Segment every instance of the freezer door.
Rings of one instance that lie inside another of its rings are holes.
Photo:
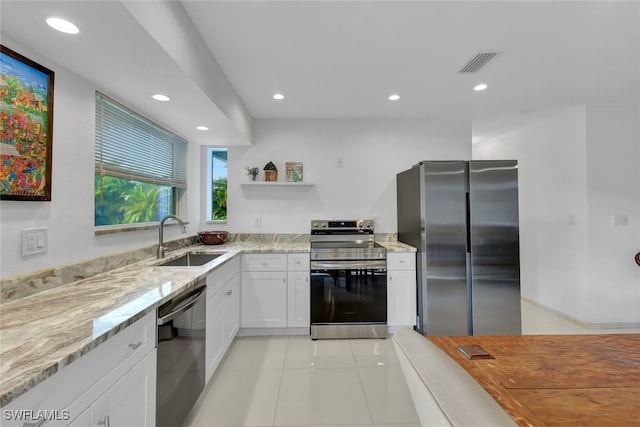
[[[425,254],[426,264],[422,303],[426,308],[423,312],[424,332],[428,335],[465,335],[469,334],[468,325],[467,259],[466,196],[466,165],[464,161],[424,161],[424,216],[426,247]]]
[[[518,190],[517,161],[504,160],[470,161],[469,172],[471,240],[472,302],[473,335],[490,335],[521,334],[519,244]]]

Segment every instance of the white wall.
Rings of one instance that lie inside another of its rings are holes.
[[[396,232],[396,174],[425,159],[469,159],[471,155],[471,131],[469,122],[435,122],[423,120],[254,120],[254,145],[250,147],[234,147],[229,150],[229,221],[225,228],[234,232],[275,233],[308,233],[310,220],[318,219],[374,217],[377,221],[377,232]],[[250,178],[246,173],[245,166],[257,166],[261,170],[258,180],[264,180],[262,169],[268,161],[274,161],[279,171],[278,180],[285,181],[285,161],[303,162],[303,180],[316,183],[314,187],[247,187],[239,184],[249,182]],[[254,227],[255,217],[261,217],[262,227]],[[341,168],[337,167],[338,157],[342,157],[345,165]],[[208,228],[223,228],[209,225]]]
[[[639,108],[588,106],[586,115],[587,177],[588,188],[589,238],[588,259],[589,267],[588,284],[590,291],[587,303],[587,318],[589,322],[610,322],[612,318],[622,322],[640,322],[640,269],[633,260],[634,254],[640,251],[640,153]],[[627,216],[629,226],[614,226],[614,216]]]
[[[310,218],[376,216],[380,224],[380,231],[395,232],[395,174],[422,159],[471,158],[470,123],[435,123],[423,121],[347,120],[304,120],[290,121],[262,120],[257,122],[254,147],[231,148],[230,152],[229,223],[225,225],[205,225],[201,198],[201,150],[196,144],[189,144],[188,163],[188,190],[182,202],[186,208],[185,219],[190,222],[187,234],[195,234],[199,229],[225,228],[235,232],[283,233],[307,233]],[[156,244],[157,229],[95,236],[94,231],[94,98],[96,89],[109,93],[39,54],[3,36],[3,43],[55,72],[52,186],[52,202],[21,202],[4,200],[0,202],[0,277],[7,277]],[[262,167],[270,160],[276,163],[284,180],[284,161],[299,161],[304,163],[304,180],[318,183],[314,188],[242,188],[239,183],[249,181],[243,166],[250,165]],[[24,257],[20,256],[20,233],[22,229],[48,227],[49,244],[48,253]],[[165,232],[165,240],[172,240],[181,237],[177,227],[169,227]],[[263,226],[255,229],[253,222],[256,216],[261,216]],[[335,168],[338,155],[344,158],[344,168]]]
[[[637,107],[603,107],[581,106],[512,133],[474,146],[473,157],[478,159],[513,158],[519,160],[522,296],[584,322],[606,326],[611,324],[640,322],[640,287],[640,270],[633,264],[633,255],[640,247],[639,161]],[[611,227],[611,212],[628,214],[628,227]]]
[[[54,71],[55,75],[52,182],[52,202],[0,201],[0,277],[7,277],[69,263],[155,244],[159,238],[157,230],[139,231],[98,236],[94,235],[94,131],[95,89],[104,91],[61,66],[3,36],[3,44]],[[194,224],[187,227],[188,234],[195,234],[200,219],[199,188],[200,177],[199,146],[189,144],[189,189],[184,201],[188,208],[187,220]],[[22,257],[20,253],[20,233],[23,228],[48,227],[49,248],[47,253]],[[171,240],[182,236],[176,227],[169,227],[165,232],[165,240]]]

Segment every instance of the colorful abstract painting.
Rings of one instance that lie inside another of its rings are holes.
[[[51,201],[52,125],[53,111],[53,94],[54,72],[28,59],[4,46],[0,47],[0,199],[17,200]]]

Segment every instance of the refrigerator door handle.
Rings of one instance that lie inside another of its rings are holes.
[[[466,195],[466,202],[465,200],[466,206],[466,249],[467,253],[471,253],[471,214],[470,210],[471,206],[470,203],[470,193],[466,191],[465,197]]]

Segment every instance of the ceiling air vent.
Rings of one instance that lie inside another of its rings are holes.
[[[457,73],[460,74],[477,73],[497,56],[502,52],[496,51],[484,51],[478,53],[467,62]]]

